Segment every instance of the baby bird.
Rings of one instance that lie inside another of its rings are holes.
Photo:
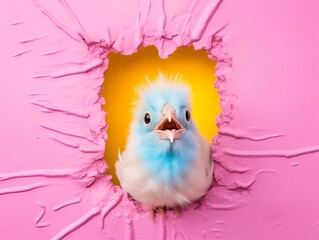
[[[186,205],[203,197],[212,184],[213,172],[213,163],[211,159],[210,143],[199,133],[191,116],[190,93],[189,87],[183,83],[179,77],[169,78],[160,73],[153,82],[148,80],[148,84],[137,89],[139,99],[135,104],[130,130],[125,150],[122,154],[118,153],[118,160],[116,163],[116,173],[123,189],[127,191],[134,199],[149,206],[151,214],[154,217],[156,210],[164,214],[168,208],[177,211]]]

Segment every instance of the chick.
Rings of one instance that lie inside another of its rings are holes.
[[[212,184],[213,172],[213,163],[211,159],[210,143],[198,132],[191,114],[190,94],[190,90],[188,86],[182,82],[178,76],[169,78],[160,73],[152,83],[149,79],[147,84],[138,88],[137,92],[139,99],[135,104],[133,115],[133,119],[130,126],[130,131],[125,149],[122,154],[118,153],[118,160],[116,163],[116,173],[123,189],[127,191],[134,199],[150,207],[151,215],[154,216],[156,209],[162,213],[169,209],[178,210],[190,203],[203,197]]]

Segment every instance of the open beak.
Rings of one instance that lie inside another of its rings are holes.
[[[170,140],[171,144],[175,139],[180,139],[181,135],[181,133],[184,129],[183,125],[180,123],[176,117],[176,113],[174,109],[171,105],[167,104],[163,107],[162,113],[162,117],[160,123],[154,128],[154,132],[156,132],[160,134],[160,139],[166,140],[164,139],[166,139]]]

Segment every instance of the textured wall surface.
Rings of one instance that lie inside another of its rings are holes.
[[[83,1],[75,0],[46,1],[42,0],[22,1],[0,1],[1,56],[0,107],[0,137],[0,239],[170,239],[318,239],[319,235],[319,131],[318,124],[319,80],[319,40],[318,1],[276,0],[263,1],[247,0],[240,1],[188,0]],[[219,134],[213,141],[216,183],[202,202],[193,204],[179,218],[170,213],[165,219],[159,216],[154,223],[145,208],[129,200],[125,192],[114,186],[105,174],[106,164],[103,158],[106,136],[105,114],[100,107],[104,100],[99,97],[104,73],[108,65],[107,53],[112,52],[130,54],[137,51],[140,46],[156,45],[161,57],[166,57],[180,46],[194,45],[195,49],[205,49],[217,63],[217,83],[223,111],[218,120]]]

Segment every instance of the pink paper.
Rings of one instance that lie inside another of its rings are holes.
[[[74,0],[46,1],[42,0],[22,1],[1,1],[1,56],[0,107],[1,115],[0,134],[1,138],[0,167],[0,239],[177,239],[319,239],[319,171],[318,91],[319,87],[319,40],[318,1],[256,1],[252,0],[238,1],[189,0],[165,1],[142,0],[130,1],[78,1]],[[223,112],[218,118],[220,133],[213,141],[216,183],[200,204],[193,204],[178,217],[171,213],[164,219],[159,215],[154,223],[145,208],[134,204],[120,188],[113,185],[105,173],[107,165],[103,159],[106,136],[105,114],[100,107],[104,100],[99,97],[104,73],[108,66],[107,53],[114,52],[129,54],[136,52],[141,46],[155,45],[161,57],[166,58],[179,47],[193,45],[197,49],[207,49],[212,60],[217,60],[217,81]]]

